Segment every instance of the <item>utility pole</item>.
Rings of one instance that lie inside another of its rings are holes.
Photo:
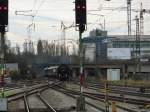
[[[128,28],[128,34],[130,37],[131,33],[131,0],[127,0],[127,16]]]
[[[5,97],[4,92],[4,82],[5,66],[5,35],[7,30],[8,22],[8,0],[0,0],[0,9],[1,7],[0,12],[0,33],[1,41],[0,52],[1,50],[0,54],[1,62],[1,67],[0,80],[0,84],[2,88],[1,94],[2,92],[2,98],[0,100],[0,105],[2,105],[4,106],[1,106],[0,111],[2,112],[7,111],[7,99],[3,97]]]
[[[0,81],[2,89],[2,96],[4,99],[4,76],[5,70],[4,72],[5,68],[5,60],[4,62],[5,56],[5,49],[4,51],[5,47],[5,29],[4,31],[5,26],[2,26],[1,31],[1,57],[0,55],[1,61],[1,72]]]
[[[108,83],[106,81],[105,86],[105,112],[109,112],[109,105],[108,96],[109,98],[108,93]]]
[[[62,32],[62,38],[63,44],[62,43],[63,46],[63,50],[62,48],[63,52],[62,55],[65,56],[66,56],[66,35],[65,28],[66,28],[63,22],[61,22],[61,27],[63,31]]]
[[[25,44],[27,50],[26,51],[30,53],[34,54],[34,50],[33,43],[31,40],[31,36],[32,30],[35,30],[35,23],[33,22],[36,15],[37,14],[33,14],[37,12],[38,11],[29,10],[25,10],[23,11],[15,11],[15,14],[18,15],[27,16],[31,17],[31,19],[32,23],[27,26],[28,42],[27,40]]]
[[[143,13],[143,6],[141,2],[141,4],[140,17],[140,35],[143,35],[144,33],[144,19],[143,15],[144,11]]]
[[[70,28],[75,27],[74,22],[72,25],[68,26],[65,25],[63,21],[61,21],[61,25],[62,33],[62,37],[63,45],[62,43],[63,47],[63,52],[64,50],[63,55],[65,55],[66,57],[67,53],[66,42],[66,30]]]
[[[144,14],[146,13],[150,14],[150,10],[148,9],[143,9],[143,4],[141,3],[140,16],[140,35],[144,35]]]
[[[4,62],[5,56],[5,34],[7,30],[8,22],[8,0],[1,0],[0,3],[1,10],[0,11],[0,32],[1,36],[0,34],[1,38],[1,47],[0,45],[1,49],[1,54],[0,55],[1,61],[1,65],[2,69],[1,70],[0,76],[1,80],[0,78],[2,89],[2,97],[4,97],[4,90],[3,92],[4,88],[4,69],[5,65],[4,67],[5,63],[5,60]]]
[[[131,0],[127,0],[127,18],[128,30],[128,34],[130,37],[131,33]],[[107,1],[112,1],[110,0],[104,0]],[[108,9],[106,10],[110,10],[112,9]],[[113,10],[114,10],[114,9],[113,8]],[[117,10],[118,10],[118,9],[117,8]]]
[[[139,27],[140,29],[139,24],[139,19],[136,15],[136,20],[135,18],[136,22],[136,42],[135,40],[136,44],[135,42],[136,51],[135,49],[136,56],[135,63],[136,65],[136,69],[135,73],[139,73],[141,72],[140,68],[141,70],[140,63],[140,55],[141,51],[140,40],[140,31]],[[136,75],[137,74],[135,74],[135,75]]]
[[[76,26],[76,30],[79,31],[79,55],[80,71],[80,95],[77,99],[77,112],[84,112],[86,111],[85,106],[85,98],[83,94],[83,86],[84,80],[83,65],[83,55],[84,57],[83,51],[82,38],[82,34],[86,29],[87,20],[86,19],[86,0],[75,0],[75,12]]]
[[[80,60],[79,58],[80,62],[80,96],[77,100],[77,105],[78,109],[77,107],[77,112],[85,112],[86,111],[85,108],[85,98],[83,94],[83,90],[84,80],[83,65],[83,61],[84,55],[83,51],[82,36],[83,30],[85,26],[83,25],[79,25],[79,56]]]

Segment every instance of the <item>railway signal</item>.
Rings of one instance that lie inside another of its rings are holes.
[[[82,34],[86,29],[86,21],[87,23],[86,14],[86,0],[75,0],[75,16],[76,26],[76,30],[80,31],[79,32],[79,50],[80,66],[80,93],[81,93],[79,97],[78,99],[77,97],[77,103],[80,105],[77,105],[77,112],[82,112],[80,111],[84,112],[86,111],[85,108],[85,98],[83,94],[82,95],[83,91],[83,76],[84,78],[83,69],[83,50],[82,46],[83,48],[82,43]]]
[[[105,83],[105,92],[106,90],[105,95],[105,112],[109,112],[109,107],[108,94],[108,90],[107,92],[108,88],[108,83]]]
[[[86,5],[86,0],[75,0],[75,16],[76,26],[77,26],[80,33],[82,33],[86,30],[87,18],[87,13],[86,8],[87,10]]]
[[[76,18],[76,22],[77,26],[79,24],[85,25],[87,20],[86,19],[86,0],[76,0],[75,3],[75,12]]]
[[[1,69],[0,78],[0,84],[2,87],[1,94],[2,92],[2,98],[0,100],[4,102],[0,102],[0,106],[1,105],[7,106],[6,105],[7,100],[4,98],[4,76],[5,72],[4,74],[5,66],[4,67],[5,61],[4,62],[5,57],[5,38],[6,28],[8,25],[8,0],[0,0],[0,38],[1,40],[0,45],[1,43],[0,48],[0,52],[1,50],[0,55],[0,59],[2,67]],[[0,107],[0,111],[2,111],[1,109]]]
[[[8,0],[0,0],[0,26],[4,26],[8,25]]]

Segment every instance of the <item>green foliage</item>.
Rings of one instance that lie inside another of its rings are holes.
[[[16,94],[16,92],[14,91],[5,91],[4,93],[4,97],[7,97],[11,95]],[[2,92],[0,92],[0,98],[2,98]]]

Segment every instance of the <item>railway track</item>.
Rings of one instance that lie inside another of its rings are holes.
[[[122,95],[127,95],[133,97],[131,96],[136,96],[140,98],[140,97],[145,99],[148,98],[149,100],[150,96],[150,92],[148,92],[148,89],[146,93],[142,93],[136,90],[140,89],[138,88],[139,89],[135,88],[133,89],[126,87],[122,87],[116,86],[118,87],[112,86],[113,87],[109,86],[108,87],[108,92],[110,93],[117,94],[117,96]],[[86,84],[86,88],[92,89],[100,92],[103,93],[104,90],[105,92],[105,88],[104,85],[97,84],[93,83],[95,84],[87,83]],[[73,82],[78,85],[79,85],[79,81],[77,84],[77,82]]]
[[[86,105],[87,104],[91,106],[100,111],[105,112],[105,107],[104,109],[105,105],[105,100],[93,95],[87,93],[83,93],[84,96],[89,99],[95,100],[104,104],[103,105],[101,108],[99,105],[97,106],[92,103],[93,102],[86,101]],[[56,87],[54,88],[55,87],[51,88],[57,91],[61,92],[71,97],[77,99],[75,98],[79,97],[80,93],[81,92],[77,91],[70,90],[60,86],[57,86],[57,89]],[[118,105],[117,104],[117,108],[120,110],[131,112],[138,112],[133,109],[131,109]],[[111,105],[110,102],[109,105]]]
[[[50,87],[61,83],[62,82],[57,81],[59,82],[55,82],[51,84],[47,83],[35,85],[32,87],[31,87],[24,89],[24,87],[21,91],[11,95],[7,96],[8,100],[8,102],[19,99],[20,98],[24,96],[24,94],[29,95],[34,94],[40,91],[43,91],[49,88],[50,85]]]
[[[40,93],[37,93],[37,95],[41,101],[45,104],[50,111],[51,112],[57,112],[57,110],[56,110],[43,98]]]
[[[123,91],[116,89],[114,91],[110,89],[108,91],[109,100],[111,100],[121,102],[125,102],[130,104],[141,105],[145,105],[150,104],[150,94],[142,94],[131,92],[125,90]],[[105,94],[104,91],[105,93],[104,89],[105,90],[103,87],[103,92],[98,88],[100,87],[95,86],[97,87],[93,87],[93,85],[87,85],[86,88],[94,90],[99,91],[99,93],[93,93],[87,92],[87,93],[100,98],[103,99],[105,98]],[[74,83],[76,84],[80,85],[78,83]]]
[[[118,85],[114,84],[116,85],[110,84],[108,82],[108,88],[112,90],[117,90],[115,89],[119,90],[124,91],[124,90],[135,93],[141,93],[140,90],[141,89],[139,88],[143,87],[145,88],[145,95],[146,94],[148,94],[149,96],[150,91],[150,87],[146,86],[148,87],[145,87],[142,85],[141,84],[141,87],[139,86],[135,87],[136,86],[121,85]],[[86,84],[92,86],[93,87],[97,87],[101,89],[104,89],[105,87],[105,83],[96,83],[86,82]]]
[[[26,112],[31,112],[35,111],[40,112],[59,112],[55,110],[40,94],[36,94],[35,93],[34,98],[36,98],[38,102],[33,101],[36,103],[34,105],[33,102],[32,102],[28,100],[34,96],[24,94],[24,96],[20,98],[19,99],[19,100],[25,102],[23,103],[24,105],[24,109],[21,109],[21,111]],[[35,105],[36,104],[38,103],[38,105],[43,105],[44,107],[45,108],[41,108]],[[36,108],[33,108],[33,106],[36,106]]]
[[[45,107],[45,109],[43,109],[43,112],[57,112],[57,110],[56,110],[43,98],[40,93],[36,93],[38,94],[35,94],[35,96],[38,100],[39,101],[38,104],[40,102],[41,105],[42,103]],[[30,108],[32,105],[33,104],[29,103],[28,99],[31,97],[27,95],[24,95],[23,99],[24,99],[25,112],[32,112],[33,110],[34,109]],[[42,111],[42,110],[41,109],[41,111]]]
[[[48,88],[58,84],[60,84],[60,82],[56,82],[51,84],[46,84],[40,85],[37,87],[33,87],[32,89],[32,87],[29,89],[25,91],[20,92],[16,94],[12,95],[6,98],[8,98],[8,103],[12,103],[10,102],[15,101],[21,99],[24,101],[25,112],[31,112],[32,109],[30,107],[31,103],[30,105],[28,100],[29,98],[27,97],[29,97],[34,94],[35,94],[38,99],[44,104],[47,109],[47,111],[45,109],[44,112],[49,112],[49,111],[52,112],[58,112],[49,104],[48,103],[41,95],[40,92],[44,91],[44,90],[48,89]]]
[[[26,112],[30,112],[30,108],[29,105],[27,98],[27,96],[25,94],[23,97],[24,101],[25,109]]]
[[[150,103],[150,100],[147,101],[146,99],[146,101],[141,99],[140,101],[140,99],[126,98],[121,97],[117,96],[110,96],[109,94],[108,99],[108,100],[121,102],[125,102],[130,104],[139,105],[146,105]],[[85,94],[91,94],[93,96],[97,97],[101,99],[105,99],[105,95],[103,94],[97,94],[93,93],[85,92]]]
[[[150,85],[128,85],[126,82],[126,87],[131,88],[135,88],[136,89],[137,88],[144,87],[148,90],[150,90]],[[123,82],[120,86],[120,84],[108,82],[109,87],[110,86],[123,87],[124,87],[125,83],[125,79],[124,81],[124,85]],[[101,82],[95,81],[97,82],[90,81],[86,81],[87,83],[97,85],[103,85],[107,82],[105,82],[99,81]],[[73,81],[78,82],[80,81],[76,79],[77,80],[73,80]]]
[[[39,85],[41,83],[45,82],[45,80],[43,81],[44,80],[40,81],[23,81],[18,83],[18,82],[13,83],[9,84],[5,84],[4,88],[3,86],[4,92],[6,92],[11,91],[24,88],[27,87]],[[0,89],[2,89],[1,86]]]
[[[43,91],[48,89],[51,88],[62,93],[67,95],[75,99],[78,97],[79,97],[80,93],[79,91],[75,91],[68,89],[65,88],[59,85],[61,83],[59,82],[55,83],[49,84],[43,84],[29,88],[26,90],[20,92],[16,94],[9,96],[8,97],[8,102],[9,102],[23,98],[24,100],[24,101],[26,112],[30,112],[30,105],[28,104],[28,100],[27,100],[30,95],[35,94],[40,100],[48,109],[49,111],[56,112],[60,112],[56,109],[55,109],[50,105],[48,103],[41,95],[41,91],[42,93]],[[92,101],[97,101],[103,103],[103,106],[99,106],[98,104],[98,106],[94,104],[88,100],[86,102],[86,104],[102,112],[106,111],[105,110],[105,99],[104,101],[105,96],[100,94],[92,93],[88,92],[84,92],[83,94],[86,98],[86,99],[94,100]],[[137,112],[136,110],[119,105],[117,105],[117,107],[118,109],[130,112]],[[137,100],[133,102],[133,99],[132,102],[134,104],[138,102],[138,105],[144,105],[145,102],[137,101]],[[116,97],[109,97],[109,100],[118,100],[118,102],[120,98]],[[130,98],[128,102],[127,98],[126,101],[128,104],[130,100],[131,102],[131,100]],[[110,105],[111,105],[110,101],[109,104]],[[66,111],[65,111],[63,112],[68,112]],[[120,102],[122,102],[121,100]]]
[[[123,82],[125,83],[121,85],[117,84],[113,84],[109,82],[107,83],[108,85],[108,87],[113,88],[113,87],[116,88],[124,89],[125,88],[131,90],[131,91],[134,90],[134,91],[139,89],[140,87],[144,87],[145,89],[145,93],[150,93],[150,85],[127,85],[127,83]],[[101,87],[102,88],[106,87],[105,86],[105,82],[100,82],[102,81],[99,82],[95,81],[97,82],[86,81],[85,80],[86,84],[88,84]],[[77,83],[78,82],[79,84],[79,80],[77,79],[72,79],[73,82]]]
[[[73,92],[65,91],[61,89],[55,87],[54,89],[52,86],[52,90],[53,89],[66,95],[72,97],[70,98],[74,98],[76,100],[79,95],[80,94],[77,94]],[[85,103],[92,107],[93,107],[101,112],[105,112],[106,111],[102,108],[98,106],[95,106],[94,104],[87,101]]]

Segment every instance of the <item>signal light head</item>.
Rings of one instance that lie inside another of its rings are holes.
[[[85,9],[87,7],[83,6],[82,5],[82,9]]]
[[[0,6],[0,10],[7,11],[8,9],[8,7],[6,6]]]
[[[5,5],[4,10],[8,10],[8,9]]]
[[[0,0],[0,24],[1,26],[8,25],[8,8],[9,4],[8,6],[8,0]]]
[[[77,9],[80,9],[80,6],[78,4]]]
[[[86,24],[86,0],[75,0],[75,14],[76,24]]]

